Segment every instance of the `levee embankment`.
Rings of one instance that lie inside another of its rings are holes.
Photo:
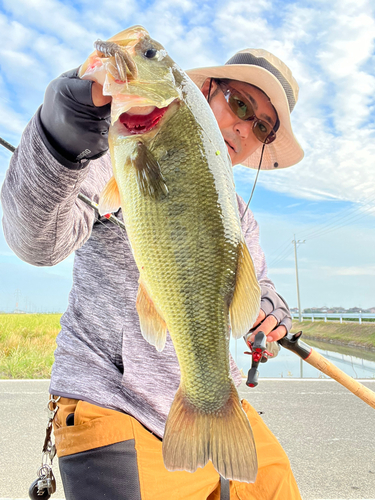
[[[352,322],[342,323],[318,321],[302,321],[304,322],[293,321],[292,332],[303,331],[303,339],[309,339],[336,344],[375,350],[375,323],[364,323],[360,324]]]

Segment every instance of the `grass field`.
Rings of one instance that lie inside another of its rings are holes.
[[[0,314],[0,378],[6,379],[13,378],[21,379],[30,378],[49,378],[54,358],[53,353],[56,347],[55,339],[60,329],[60,322],[61,314]]]
[[[49,378],[54,358],[53,353],[56,347],[55,339],[60,329],[60,322],[61,314],[0,314],[0,378],[6,379],[13,378],[17,379],[34,378]],[[344,323],[340,324],[336,322],[303,322],[293,321],[292,332],[303,331],[305,339],[312,338],[328,341],[333,341],[366,347],[375,347],[375,324]]]

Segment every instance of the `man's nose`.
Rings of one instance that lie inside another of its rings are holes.
[[[238,120],[235,124],[235,130],[237,134],[241,137],[245,139],[247,139],[252,132],[252,126],[253,122],[251,121]]]

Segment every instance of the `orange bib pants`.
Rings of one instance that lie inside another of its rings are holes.
[[[84,499],[96,500],[103,498],[110,500],[220,500],[220,477],[210,462],[204,467],[193,473],[181,471],[171,472],[165,469],[162,457],[162,441],[127,414],[93,405],[87,402],[62,397],[58,403],[59,408],[54,421],[54,428],[56,445],[62,479],[67,500]],[[253,430],[258,456],[258,474],[255,484],[242,483],[235,481],[229,481],[230,500],[300,500],[301,497],[287,457],[279,442],[248,402],[243,399],[242,404]],[[90,482],[90,493],[83,493],[84,482]],[[126,490],[134,493],[122,494]],[[126,478],[126,474],[132,477]]]

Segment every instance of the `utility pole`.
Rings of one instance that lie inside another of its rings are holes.
[[[294,245],[295,264],[296,274],[297,294],[298,306],[299,318],[299,322],[303,321],[302,320],[302,314],[300,302],[299,280],[298,275],[297,251],[297,245],[305,243],[305,240],[301,241],[301,240],[296,241],[295,235],[294,234],[294,239],[292,242]]]
[[[20,290],[18,289],[16,289],[15,294],[16,306],[14,312],[17,313],[19,312],[19,306]]]

